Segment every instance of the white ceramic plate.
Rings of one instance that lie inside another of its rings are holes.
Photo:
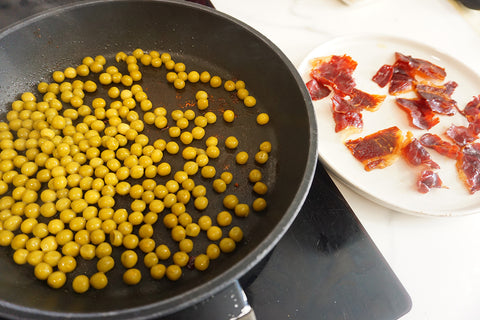
[[[386,207],[405,213],[428,216],[458,216],[480,212],[480,192],[471,195],[458,177],[454,161],[429,149],[432,159],[442,167],[438,172],[446,188],[435,188],[425,195],[417,191],[416,184],[418,169],[410,167],[401,157],[392,165],[384,169],[376,169],[369,172],[365,171],[361,163],[353,157],[343,143],[346,137],[340,133],[335,133],[331,107],[331,99],[329,97],[314,102],[319,131],[319,158],[329,171],[353,189],[364,196]],[[347,54],[357,61],[358,65],[353,75],[358,88],[372,94],[384,94],[388,96],[376,112],[363,111],[364,130],[360,133],[349,136],[348,139],[358,138],[395,125],[405,133],[409,130],[418,138],[427,131],[415,129],[409,125],[407,114],[394,103],[395,97],[388,95],[388,85],[381,88],[371,80],[373,76],[382,65],[394,63],[394,53],[398,52],[417,58],[425,59],[444,68],[447,73],[446,81],[455,81],[459,84],[452,96],[461,110],[475,96],[480,94],[480,76],[458,60],[424,44],[397,37],[370,34],[360,35],[344,36],[322,44],[307,55],[299,67],[299,71],[305,81],[310,80],[309,73],[311,69],[310,60],[316,57]],[[440,116],[440,123],[428,131],[446,137],[442,134],[451,124],[466,125],[468,121],[458,113],[454,116]]]

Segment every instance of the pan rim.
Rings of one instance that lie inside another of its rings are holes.
[[[43,19],[67,11],[74,10],[79,7],[91,6],[99,4],[112,3],[142,2],[149,3],[165,3],[185,7],[190,7],[221,18],[240,27],[258,39],[274,52],[287,68],[297,84],[303,98],[309,120],[309,142],[308,155],[302,176],[302,181],[285,213],[275,226],[263,240],[246,255],[228,269],[209,280],[180,295],[137,307],[108,311],[75,313],[44,310],[18,305],[0,299],[0,314],[21,318],[28,317],[33,317],[37,319],[66,317],[74,319],[99,318],[124,318],[133,316],[138,319],[143,319],[164,316],[178,311],[202,301],[232,284],[248,272],[251,268],[259,263],[274,247],[287,231],[295,219],[308,194],[313,178],[317,161],[317,124],[315,118],[314,109],[309,94],[299,73],[292,63],[280,49],[268,38],[247,24],[222,12],[194,3],[171,0],[87,0],[64,5],[44,11],[29,17],[0,30],[0,41],[11,33]]]

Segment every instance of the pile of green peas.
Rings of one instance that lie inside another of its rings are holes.
[[[251,210],[262,211],[268,207],[264,197],[268,189],[258,168],[251,170],[248,178],[257,197],[251,204],[243,203],[233,193],[223,197],[224,210],[215,215],[208,212],[207,186],[195,182],[193,178],[198,175],[211,182],[211,188],[218,194],[224,194],[234,178],[230,171],[219,172],[209,161],[219,157],[221,151],[218,137],[207,135],[206,127],[217,122],[217,115],[209,109],[209,94],[199,90],[195,96],[197,109],[167,111],[165,107],[155,107],[145,91],[137,82],[142,79],[141,67],[167,68],[166,79],[178,91],[190,83],[202,82],[212,88],[224,87],[227,91],[235,91],[246,107],[254,107],[257,101],[249,93],[243,81],[222,80],[219,76],[211,76],[209,72],[187,71],[185,64],[173,60],[170,54],[136,49],[130,55],[120,51],[115,57],[116,63],[126,63],[127,73],[122,74],[117,66],[108,64],[104,56],[85,57],[80,65],[52,72],[52,83],[40,82],[37,87],[39,98],[32,92],[24,92],[19,99],[13,102],[4,122],[0,123],[0,246],[11,246],[14,263],[32,266],[35,277],[46,282],[52,288],[61,288],[81,261],[96,261],[96,273],[76,275],[72,282],[73,291],[82,294],[91,288],[102,289],[108,285],[108,272],[120,264],[124,268],[123,281],[128,285],[139,284],[143,275],[137,266],[142,257],[152,279],[178,280],[192,257],[195,238],[203,232],[211,242],[202,253],[194,257],[194,268],[203,272],[222,253],[232,252],[243,238],[243,229],[232,224],[235,217],[246,218]],[[169,231],[178,248],[155,242],[153,236],[160,225]],[[265,164],[272,149],[271,142],[262,142],[253,158],[258,165]],[[142,133],[146,125],[168,130],[168,138],[152,140]],[[87,95],[96,92],[99,85],[110,86],[107,93],[110,104],[103,98],[94,98],[89,106],[84,100]],[[184,160],[183,170],[173,171],[171,165],[163,159],[165,154],[180,156]],[[116,195],[131,197],[130,209],[116,207]],[[227,150],[236,150],[240,143],[233,135],[222,141]],[[236,154],[236,164],[246,164],[250,156],[244,150]],[[195,221],[185,208],[190,202],[202,215]],[[268,113],[259,113],[256,120],[260,126],[269,123]],[[233,122],[235,115],[231,109],[223,112],[224,122]],[[113,248],[122,248],[120,262],[112,257]],[[204,148],[192,147],[192,141],[205,141]],[[157,183],[154,177],[165,177],[165,184]],[[84,78],[94,75],[95,82]],[[143,119],[137,111],[139,107],[143,112]],[[195,126],[188,131],[191,122]]]

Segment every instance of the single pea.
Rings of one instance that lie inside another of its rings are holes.
[[[173,264],[174,265],[170,265],[166,268],[166,272],[165,273],[168,279],[172,281],[176,281],[180,278],[182,274],[182,270],[180,266]]]
[[[154,251],[155,247],[156,244],[154,239],[150,238],[146,238],[141,240],[140,241],[138,245],[138,246],[141,251],[145,253],[149,253],[153,251]]]
[[[245,106],[248,107],[252,107],[256,105],[256,100],[253,96],[247,95],[243,100]],[[268,122],[268,116],[269,115],[265,114],[267,116],[265,124],[266,123]],[[257,121],[258,123],[258,119],[257,117]],[[259,124],[261,124],[260,122]]]
[[[268,153],[270,153],[272,149],[272,147],[271,142],[267,141],[265,141],[260,144],[259,149],[260,151],[264,151]]]
[[[220,151],[218,147],[216,146],[208,146],[206,150],[206,153],[209,158],[215,159],[219,157],[220,155]]]
[[[233,122],[235,118],[235,114],[233,110],[225,110],[223,113],[223,118],[225,122],[231,123]]]
[[[166,267],[162,264],[156,264],[150,268],[150,274],[152,278],[158,280],[163,278],[166,272]]]
[[[51,287],[55,289],[58,289],[64,286],[66,282],[66,274],[60,271],[54,271],[48,275],[47,282],[47,284]]]
[[[185,86],[185,81],[181,79],[178,78],[174,80],[174,87],[179,90],[183,89]]]
[[[234,195],[230,194],[230,195],[225,196],[223,200],[223,205],[228,209],[234,209],[235,207],[239,202],[238,198]]]
[[[197,106],[199,110],[204,110],[208,108],[209,104],[209,103],[208,99],[205,99],[201,98],[203,99],[198,99],[197,102]]]
[[[214,241],[220,240],[222,236],[222,230],[220,227],[216,226],[211,226],[207,231],[207,236],[209,240]]]
[[[138,246],[139,240],[137,235],[130,233],[123,236],[123,244],[125,248],[130,249],[134,249]]]
[[[185,227],[191,223],[192,223],[192,219],[191,215],[185,212],[182,213],[178,215],[178,220],[179,224],[185,228]],[[186,233],[186,230],[185,231]]]
[[[210,73],[206,71],[203,71],[200,75],[200,81],[204,83],[208,83],[210,81],[211,77]]]
[[[77,265],[77,263],[74,257],[70,256],[63,256],[58,262],[58,266],[57,264],[58,269],[64,273],[68,273],[73,271],[76,269]]]
[[[178,203],[173,204],[170,209],[171,209],[172,213],[176,215],[176,216],[180,216],[181,214],[185,213],[186,209],[184,204],[180,202],[176,202]]]
[[[84,293],[88,291],[90,287],[90,281],[87,275],[77,275],[72,282],[72,289],[77,293]]]
[[[21,234],[19,234],[15,235],[10,245],[13,250],[24,249],[29,238],[28,235],[19,233]]]
[[[201,185],[196,185],[192,190],[192,195],[196,198],[201,197],[206,195],[206,191],[207,191],[205,186]]]
[[[222,85],[222,79],[218,76],[213,76],[212,78],[211,76],[210,82],[210,86],[214,88],[218,88],[219,87]]]
[[[113,246],[118,247],[122,245],[123,243],[123,234],[121,231],[117,230],[113,230],[110,234],[109,236],[110,242]]]
[[[207,166],[202,167],[201,172],[202,177],[209,179],[215,177],[216,173],[216,171],[215,167],[210,165],[205,165]]]
[[[123,275],[123,282],[129,285],[134,285],[138,284],[141,280],[141,274],[140,270],[135,268],[131,268],[131,269],[126,270]]]
[[[235,215],[241,217],[246,217],[249,215],[249,211],[250,211],[249,207],[247,204],[239,203],[234,208]]]
[[[233,178],[233,174],[227,171],[225,171],[221,173],[220,178],[221,179],[227,184],[230,184],[232,182]]]
[[[229,253],[234,251],[236,247],[236,244],[234,240],[228,237],[221,239],[219,243],[220,250],[225,253]]]
[[[266,184],[260,181],[259,181],[255,183],[253,187],[253,191],[260,195],[264,195],[268,190],[268,188]]]
[[[42,260],[50,265],[50,266],[55,267],[58,265],[58,261],[61,259],[62,255],[60,252],[56,251],[50,251],[45,253]]]
[[[265,151],[260,151],[255,154],[255,161],[260,164],[265,164],[268,160],[269,157],[267,152]]]
[[[189,260],[189,257],[187,253],[182,251],[178,251],[173,254],[172,259],[175,264],[181,267],[182,267],[186,266]]]
[[[230,92],[235,90],[235,82],[234,82],[231,80],[226,80],[224,84],[224,88],[225,90]]]
[[[195,223],[190,223],[185,227],[186,233],[186,235],[190,237],[195,237],[199,235],[200,231],[201,230],[199,225]]]
[[[94,288],[98,290],[105,288],[108,284],[108,279],[105,274],[106,273],[101,272],[97,272],[90,277],[90,285]]]
[[[243,88],[239,89],[237,89],[237,97],[242,100],[244,100],[248,95],[249,97],[249,93],[247,89]]]
[[[87,243],[88,244],[83,244],[80,248],[80,255],[83,259],[87,260],[91,260],[95,258],[95,246],[91,244]]]
[[[215,179],[212,184],[214,190],[218,193],[226,192],[225,191],[227,186],[224,180],[220,179]]]
[[[121,255],[121,261],[122,265],[126,268],[132,268],[137,264],[138,260],[138,256],[136,252],[132,250],[125,250]]]
[[[256,120],[259,125],[266,125],[269,121],[269,115],[266,113],[261,113],[257,116]],[[244,102],[246,103],[247,99],[246,98]]]
[[[215,113],[211,112],[206,112],[205,115],[204,115],[207,120],[208,123],[211,124],[215,123],[217,119],[217,115],[216,117]]]
[[[204,137],[205,133],[205,130],[201,127],[196,126],[196,127],[193,128],[191,132],[194,139],[199,140],[200,140]]]
[[[156,254],[160,260],[166,260],[170,257],[171,253],[169,249],[165,244],[162,244],[156,247],[155,251]]]
[[[262,174],[260,170],[256,169],[252,169],[249,173],[248,177],[250,182],[255,183],[261,181],[262,177]]]
[[[185,239],[186,235],[185,229],[181,226],[179,225],[174,226],[171,231],[171,236],[173,240],[178,242],[184,239]]]
[[[261,211],[265,210],[265,209],[267,205],[266,200],[263,198],[257,198],[253,201],[252,206],[253,210],[259,212],[257,211]]]
[[[187,78],[189,82],[194,83],[198,82],[200,79],[200,74],[196,71],[192,71],[188,73],[188,77]]]
[[[155,252],[148,252],[144,257],[144,264],[147,268],[151,268],[158,264],[159,259],[158,258]]]
[[[16,249],[13,255],[13,259],[16,264],[22,265],[27,263],[27,259],[29,252],[27,249]]]
[[[166,75],[166,80],[170,83],[174,83],[175,80],[178,79],[178,76],[176,72],[168,72]]]
[[[101,259],[102,257],[109,256],[111,255],[113,250],[112,246],[108,243],[107,242],[103,242],[99,244],[98,244],[96,248],[95,249],[95,254],[97,258]]]
[[[166,151],[170,154],[177,154],[179,152],[179,148],[178,144],[174,141],[169,141],[166,146]]]
[[[217,259],[219,256],[221,252],[220,249],[217,244],[212,243],[207,246],[206,253],[207,257],[211,260]]]
[[[233,136],[230,136],[225,139],[225,146],[229,149],[234,149],[238,147],[238,140],[237,138]]]
[[[243,164],[247,163],[249,157],[247,152],[243,151],[242,151],[238,153],[237,152],[236,159],[237,164],[243,165]]]
[[[234,240],[236,242],[240,242],[243,238],[243,232],[241,228],[237,226],[233,226],[235,227],[231,228],[228,234],[230,238]]]

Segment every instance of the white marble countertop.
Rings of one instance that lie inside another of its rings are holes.
[[[354,5],[348,6],[337,0],[212,0],[216,8],[248,24],[266,36],[278,46],[297,67],[313,48],[334,37],[359,32],[370,32],[401,36],[425,43],[455,57],[480,74],[480,12],[466,11],[453,1],[443,0],[356,0]],[[338,187],[375,243],[403,284],[412,298],[413,308],[401,320],[480,319],[480,228],[480,214],[454,218],[426,218],[407,215],[380,206],[360,196],[335,179]]]

